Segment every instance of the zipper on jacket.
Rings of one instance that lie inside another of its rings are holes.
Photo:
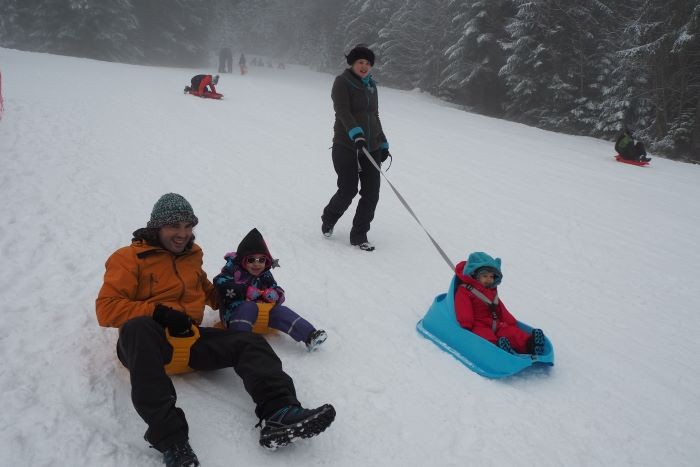
[[[152,297],[154,296],[154,283],[156,283],[157,282],[153,273],[150,273],[149,288],[149,296]]]
[[[368,132],[367,138],[368,152],[370,151],[371,145],[371,115],[370,110],[369,112],[371,102],[369,92],[367,88],[365,86],[364,90],[366,95],[367,101],[367,134]]]
[[[182,289],[179,297],[178,298],[178,303],[182,309],[186,314],[186,311],[182,304],[182,298],[184,297],[186,289],[185,283],[181,276],[180,276],[176,263],[177,257],[173,255],[172,260],[173,267],[175,274],[181,283],[182,285]]]

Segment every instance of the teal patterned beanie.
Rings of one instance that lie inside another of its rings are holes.
[[[181,195],[174,193],[168,193],[160,197],[152,209],[151,217],[147,224],[147,228],[159,228],[168,225],[175,224],[181,222],[190,223],[194,226],[198,223],[198,219],[194,214],[193,210],[189,202]]]

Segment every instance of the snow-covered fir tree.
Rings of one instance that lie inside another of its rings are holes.
[[[337,26],[338,32],[337,36],[342,42],[342,52],[346,53],[358,44],[375,47],[379,38],[379,32],[387,23],[392,15],[405,0],[351,0],[346,2],[337,17]],[[338,65],[345,66],[345,58],[341,55],[338,59]],[[377,56],[378,61],[386,61],[389,57]]]
[[[437,0],[406,0],[391,16],[385,26],[380,29],[375,46],[376,52],[383,58],[377,65],[382,77],[395,86],[407,89],[418,88],[435,92],[439,83],[440,69],[442,62],[442,43],[444,19],[444,2]]]
[[[448,4],[447,14],[451,23],[446,27],[448,46],[444,53],[446,57],[446,65],[442,71],[441,92],[447,99],[465,104],[477,111],[491,115],[501,115],[503,111],[502,105],[505,94],[504,79],[499,75],[499,71],[505,63],[505,53],[500,43],[506,38],[505,24],[512,18],[514,11],[511,0],[451,0]]]
[[[139,0],[135,4],[135,12],[140,22],[140,26],[137,37],[137,41],[143,52],[144,58],[148,63],[159,64],[184,65],[200,65],[207,62],[207,52],[205,47],[208,42],[208,30],[211,20],[212,12],[206,0]]]
[[[646,64],[646,57],[638,52],[637,46],[640,40],[640,26],[637,15],[645,0],[635,0],[619,1],[611,2],[611,7],[616,12],[607,31],[601,31],[605,42],[609,48],[608,52],[601,55],[603,78],[601,82],[602,99],[599,108],[599,115],[593,126],[595,135],[608,137],[619,134],[624,127],[634,131],[647,127],[651,123],[652,102],[646,94],[645,89],[648,78],[648,70]]]
[[[595,79],[601,75],[601,50],[598,45],[597,33],[611,11],[603,4],[595,0],[587,0],[574,4],[561,0],[516,0],[517,13],[507,27],[511,39],[503,44],[507,53],[506,63],[500,72],[505,79],[508,97],[507,113],[510,117],[550,129],[583,132],[592,125],[597,117],[600,98],[600,84]]]
[[[0,39],[3,44],[40,51],[117,61],[130,61],[136,54],[136,48],[131,35],[139,26],[133,11],[132,0],[70,0],[58,2],[50,0],[5,0],[1,8],[2,12]]]
[[[645,58],[649,73],[649,79],[646,91],[653,103],[653,115],[648,116],[650,124],[645,128],[645,136],[655,142],[651,148],[669,151],[680,149],[684,152],[690,152],[700,160],[700,131],[698,118],[700,111],[700,3],[677,0],[662,1],[658,0],[651,0],[643,3],[639,20],[640,42],[635,49],[640,56]]]

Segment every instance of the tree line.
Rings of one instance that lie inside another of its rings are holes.
[[[302,63],[322,71],[337,72],[344,64],[344,53],[360,42],[374,49],[378,60],[373,73],[380,84],[403,89],[417,88],[472,111],[556,131],[611,139],[626,125],[654,152],[687,161],[700,162],[700,0],[431,0],[99,0],[0,0],[0,46],[127,62],[195,66],[203,65],[212,51],[224,46]]]

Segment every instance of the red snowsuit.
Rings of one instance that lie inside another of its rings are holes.
[[[527,342],[530,337],[528,333],[519,328],[515,319],[499,299],[498,304],[494,306],[496,315],[494,332],[494,319],[491,312],[490,306],[463,286],[459,286],[456,291],[454,302],[456,317],[462,327],[470,330],[475,334],[495,344],[499,337],[506,337],[515,351],[519,353],[527,353]],[[469,284],[492,301],[497,297],[497,288],[486,288],[475,279],[470,276],[465,276],[463,272],[466,260],[456,265],[455,272],[461,283]]]

